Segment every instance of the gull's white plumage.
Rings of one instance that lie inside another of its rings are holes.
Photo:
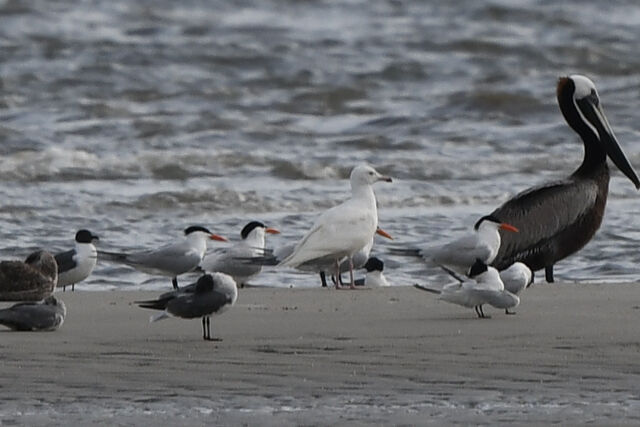
[[[378,225],[377,205],[375,195],[372,188],[372,184],[381,180],[390,182],[391,178],[382,175],[370,166],[362,165],[353,169],[350,179],[352,194],[351,198],[340,204],[326,211],[319,216],[311,229],[296,245],[292,253],[279,264],[284,266],[297,267],[312,260],[327,258],[336,262],[345,257],[351,257],[357,252],[371,242]]]

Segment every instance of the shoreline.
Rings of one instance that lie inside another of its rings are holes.
[[[565,422],[569,411],[573,422],[640,423],[640,329],[640,285],[538,284],[524,291],[516,315],[507,317],[501,309],[485,308],[491,319],[477,319],[472,310],[436,300],[435,296],[407,286],[354,291],[315,288],[309,289],[241,288],[237,304],[221,316],[211,318],[212,333],[223,342],[202,341],[200,320],[169,319],[149,324],[150,310],[139,309],[132,301],[157,297],[158,292],[136,291],[95,291],[57,292],[69,311],[60,331],[36,333],[0,332],[0,346],[3,353],[0,421],[34,424],[98,421],[106,419],[122,424],[165,422],[180,424],[207,423],[276,425],[354,423],[476,423],[482,420],[515,424]]]

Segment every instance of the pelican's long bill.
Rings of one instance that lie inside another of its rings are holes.
[[[617,139],[606,117],[596,92],[592,92],[592,94],[581,99],[577,99],[576,103],[579,111],[586,121],[586,124],[590,125],[596,132],[601,147],[607,154],[620,171],[632,181],[637,189],[640,189],[640,180],[621,148]]]

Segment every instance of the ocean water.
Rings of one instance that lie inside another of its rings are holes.
[[[88,228],[100,235],[102,249],[155,247],[179,237],[188,224],[205,224],[218,233],[238,240],[241,227],[254,218],[283,231],[268,241],[273,247],[300,239],[319,212],[349,197],[348,175],[353,166],[365,161],[395,178],[394,184],[376,184],[380,222],[400,246],[415,242],[441,244],[465,232],[481,216],[526,187],[572,173],[582,158],[582,143],[564,122],[554,98],[557,77],[571,73],[585,73],[595,81],[608,117],[633,165],[640,168],[640,128],[636,120],[640,86],[640,57],[638,51],[640,8],[635,2],[620,3],[603,15],[600,2],[466,1],[448,3],[405,1],[247,1],[238,2],[16,1],[0,1],[0,51],[3,59],[0,80],[0,256],[20,259],[36,247],[59,250],[71,247],[76,229]],[[556,265],[559,280],[633,281],[639,272],[637,250],[640,195],[620,173],[614,171],[605,219],[601,230],[584,250]],[[164,287],[166,281],[102,262],[81,289]],[[385,260],[390,282],[400,285],[431,278],[421,263],[388,255],[385,241],[378,241],[373,252]],[[271,269],[255,282],[267,286],[317,286],[316,277]]]
[[[470,1],[350,0],[130,1],[62,0],[57,2],[1,0],[0,5],[0,252],[1,259],[22,258],[35,248],[70,249],[76,229],[87,228],[100,235],[102,249],[148,248],[169,242],[191,224],[204,224],[217,233],[236,239],[244,223],[256,219],[283,231],[267,240],[270,247],[298,240],[320,212],[349,197],[348,175],[352,167],[365,161],[394,178],[393,184],[376,183],[380,225],[394,236],[396,246],[417,242],[441,244],[465,232],[479,218],[524,188],[570,174],[582,160],[582,142],[563,120],[554,97],[557,77],[580,72],[595,81],[607,116],[633,166],[640,169],[640,54],[640,3],[623,0],[603,9],[602,1]],[[637,281],[640,195],[626,178],[614,169],[604,223],[585,249],[556,265],[558,281]],[[169,289],[168,278],[153,278],[125,267],[101,263],[80,289]],[[381,238],[372,251],[386,261],[386,277],[396,286],[438,280],[418,262],[389,255]],[[270,269],[254,282],[266,286],[318,286],[316,276]],[[507,410],[519,411],[518,401]]]

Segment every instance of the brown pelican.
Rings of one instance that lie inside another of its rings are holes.
[[[517,261],[523,262],[534,271],[545,268],[547,282],[553,282],[553,267],[556,262],[578,251],[589,242],[601,224],[607,198],[610,175],[606,156],[640,189],[640,180],[621,149],[601,106],[596,88],[592,81],[580,74],[558,79],[557,98],[562,114],[569,125],[582,138],[584,145],[584,158],[582,164],[568,178],[529,189],[517,195],[492,212],[492,216],[518,227],[519,233],[503,233],[500,250],[492,264],[502,270]]]
[[[24,262],[18,261],[4,261],[0,262],[0,301],[39,301],[51,295],[57,283],[57,264],[53,255],[46,251],[41,250],[31,253]]]

